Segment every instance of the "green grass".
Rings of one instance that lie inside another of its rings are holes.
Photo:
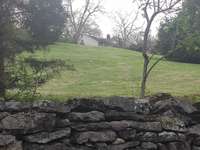
[[[34,57],[50,59],[61,59],[66,61],[66,63],[74,65],[76,71],[63,70],[60,76],[57,76],[41,87],[38,91],[43,96],[60,98],[81,97],[106,96],[137,96],[139,92],[139,85],[141,77],[142,65],[142,57],[140,53],[128,50],[105,47],[87,47],[78,45],[58,43],[49,47],[49,50],[45,51],[39,51],[34,54]],[[183,96],[200,95],[200,65],[196,64],[189,64],[166,61],[163,61],[154,68],[149,78],[147,88],[147,92],[151,94],[159,92],[168,92],[178,96]]]

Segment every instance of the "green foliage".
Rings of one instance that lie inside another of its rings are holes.
[[[32,98],[36,97],[39,93],[37,93],[37,89],[43,84],[45,83],[56,75],[60,75],[59,74],[61,70],[67,67],[69,68],[69,66],[65,64],[65,62],[61,60],[39,60],[31,57],[25,58],[21,58],[21,57],[12,62],[7,64],[7,85],[7,89],[14,90],[16,94],[14,95],[15,97]],[[71,69],[74,67],[70,65]]]
[[[30,51],[32,52],[37,49],[42,48],[56,41],[60,36],[64,27],[65,11],[62,4],[62,0],[29,0],[25,2],[24,0],[1,0],[0,3],[0,63],[0,97],[4,97],[6,92],[6,77],[5,70],[6,70],[5,66],[6,62],[10,59],[14,59],[16,54],[25,51]]]
[[[63,27],[64,29],[65,17],[65,13],[64,9],[62,5],[62,0],[30,0],[28,4],[24,6],[26,7],[25,8],[29,13],[26,17],[25,23],[25,27],[28,28],[35,43],[34,44],[45,46],[59,39],[59,37],[62,33]]]
[[[161,54],[166,55],[168,59],[177,61],[193,63],[200,63],[200,10],[200,2],[196,0],[192,0],[190,1],[186,1],[183,8],[183,11],[179,13],[177,17],[167,20],[163,23],[161,25],[158,36],[159,38],[158,42],[157,47],[161,53]]]

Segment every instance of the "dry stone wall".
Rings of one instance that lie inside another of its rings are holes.
[[[200,115],[199,111],[200,106],[198,103],[194,105],[178,100],[167,94],[160,94],[141,100],[135,100],[128,98],[117,97],[100,99],[78,99],[63,103],[43,101],[33,102],[18,102],[14,101],[4,102],[0,102],[0,150],[200,150]]]

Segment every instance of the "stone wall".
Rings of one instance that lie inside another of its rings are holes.
[[[0,150],[200,150],[200,143],[199,104],[192,105],[188,103],[178,100],[166,94],[161,94],[141,100],[134,100],[130,98],[115,97],[107,99],[97,99],[93,100],[83,99],[79,99],[63,103],[50,102],[46,101],[40,102],[17,102],[13,101],[5,102],[0,102]]]

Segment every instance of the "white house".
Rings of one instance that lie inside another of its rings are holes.
[[[115,40],[110,38],[110,36],[108,37],[107,35],[107,38],[102,38],[89,35],[85,34],[83,34],[80,39],[78,43],[83,45],[90,46],[98,47],[99,46],[112,46],[116,45],[116,44]]]
[[[82,35],[79,41],[79,44],[90,46],[93,46],[98,47],[99,46],[99,42],[98,38],[88,35]]]

